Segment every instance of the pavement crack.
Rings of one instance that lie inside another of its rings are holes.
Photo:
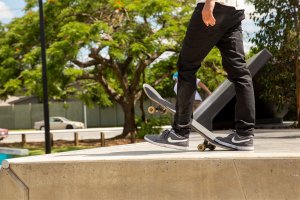
[[[236,173],[236,174],[238,181],[239,184],[244,196],[244,199],[247,200],[247,196],[246,196],[244,188],[241,182],[241,178],[236,165],[236,161],[234,159],[233,161],[234,165]]]

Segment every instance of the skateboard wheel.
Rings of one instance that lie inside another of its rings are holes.
[[[211,151],[215,150],[216,146],[212,144],[209,144],[208,147],[210,151],[211,149]]]
[[[204,144],[199,144],[197,147],[199,151],[206,151],[204,150],[208,147]]]
[[[148,113],[153,114],[154,114],[156,110],[154,106],[150,106],[149,108],[148,106]]]

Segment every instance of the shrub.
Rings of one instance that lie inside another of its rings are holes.
[[[151,117],[146,120],[146,122],[142,121],[141,118],[138,118],[137,121],[138,129],[137,138],[145,138],[143,137],[147,134],[159,134],[162,130],[161,126],[163,125],[167,125],[171,124],[171,117],[169,116],[161,116],[159,117]]]

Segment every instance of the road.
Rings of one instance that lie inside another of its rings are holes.
[[[90,139],[100,139],[100,134],[102,131],[105,135],[105,139],[113,138],[114,137],[121,134],[123,130],[123,127],[110,127],[106,128],[97,128],[79,129],[57,130],[49,131],[53,133],[53,137],[54,141],[57,140],[63,140],[74,141],[74,133],[77,132],[79,136],[79,140]],[[8,136],[7,138],[6,138],[0,142],[0,147],[2,142],[3,143],[12,143],[21,142],[22,140],[22,134],[26,134],[26,142],[41,142],[45,141],[44,132],[44,131],[27,130],[25,131],[9,131]],[[160,128],[165,129],[169,128],[172,126],[163,126]]]

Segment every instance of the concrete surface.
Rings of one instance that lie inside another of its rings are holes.
[[[0,199],[21,199],[40,200],[61,199],[66,200],[91,199],[134,199],[141,200],[146,199],[159,200],[170,199],[174,200],[191,199],[231,199],[235,200],[248,199],[300,199],[300,130],[256,130],[255,143],[255,152],[247,152],[230,151],[219,149],[215,151],[198,152],[195,147],[204,140],[197,134],[191,135],[190,147],[189,151],[181,151],[164,148],[145,143],[109,147],[30,157],[10,159],[3,162],[3,167],[0,172]]]

